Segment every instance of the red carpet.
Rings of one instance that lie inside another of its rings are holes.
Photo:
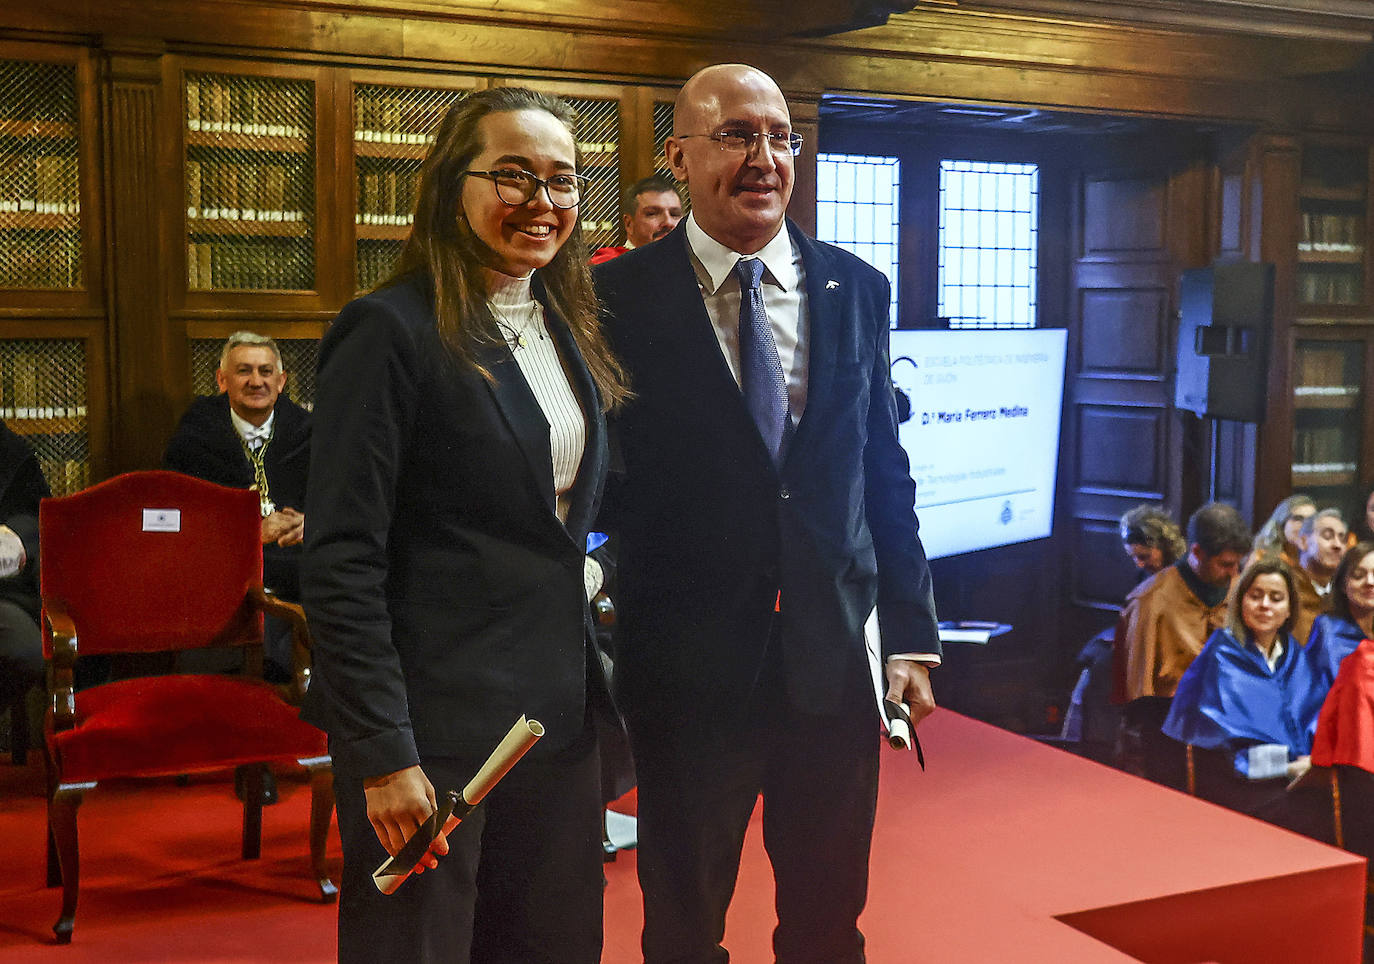
[[[1061,964],[1115,961],[1355,964],[1358,960],[1365,869],[1362,860],[942,710],[921,728],[931,772],[922,775],[911,756],[885,752],[869,907],[862,920],[872,964]],[[50,928],[59,913],[60,891],[44,888],[42,763],[20,770],[0,762],[0,850],[9,866],[0,890],[0,962],[186,962],[329,961],[334,957],[335,906],[318,904],[308,870],[306,835],[308,784],[289,775],[279,780],[282,803],[264,810],[263,859],[248,863],[237,859],[239,814],[228,775],[196,778],[188,788],[170,782],[105,784],[86,797],[80,816],[84,880],[72,946],[54,947]],[[766,964],[772,925],[772,885],[755,814],[725,940],[737,964]],[[638,962],[639,902],[632,851],[607,867],[605,964]]]

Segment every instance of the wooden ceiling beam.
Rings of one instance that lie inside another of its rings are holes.
[[[1212,30],[1252,35],[1362,43],[1374,43],[1374,5],[1366,0],[956,0],[955,7],[968,11],[1029,14],[1082,23],[1113,22],[1167,28]]]

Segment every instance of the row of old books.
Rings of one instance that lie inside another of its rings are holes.
[[[71,358],[66,365],[51,357],[51,353],[22,348],[11,348],[4,353],[3,369],[0,373],[0,419],[21,419],[80,418],[86,416],[86,389],[84,367],[77,358]]]
[[[1294,438],[1294,462],[1299,465],[1310,466],[1318,465],[1325,466],[1343,465],[1351,461],[1353,441],[1351,434],[1338,426],[1321,426],[1297,429]]]
[[[1362,273],[1358,271],[1300,271],[1297,278],[1298,299],[1301,304],[1351,305],[1361,303],[1363,296],[1363,282]]]
[[[186,162],[186,182],[187,216],[193,218],[252,221],[294,222],[306,219],[303,209],[307,206],[296,188],[303,179],[293,178],[287,165],[278,163],[234,163],[191,159]]]
[[[82,254],[81,237],[77,231],[36,230],[9,233],[0,247],[0,288],[76,288],[82,284]]]
[[[1363,218],[1356,215],[1306,212],[1301,215],[1300,251],[1356,252],[1363,250]]]
[[[187,249],[187,282],[189,290],[309,290],[313,285],[313,257],[312,244],[308,238],[280,238],[266,237],[227,240],[189,242]]]
[[[45,455],[41,450],[37,452],[40,469],[54,496],[67,495],[80,491],[90,485],[90,467],[87,459],[65,458]]]
[[[457,98],[457,94],[441,94],[429,91],[421,92],[402,89],[383,89],[368,88],[358,90],[354,102],[354,136],[357,141],[372,143],[427,145],[433,142],[434,132],[449,107]]]
[[[418,172],[414,170],[392,170],[380,171],[360,170],[358,174],[358,195],[356,224],[407,225],[412,223]]]
[[[310,84],[264,80],[256,78],[187,74],[185,84],[187,130],[193,131],[218,132],[262,136],[305,138],[313,124],[313,94]]]
[[[391,274],[395,266],[401,243],[396,241],[360,241],[357,247],[357,286],[360,291],[370,290]]]
[[[23,212],[43,214],[74,214],[79,212],[78,164],[75,155],[35,155],[27,153],[0,154],[0,212]]]

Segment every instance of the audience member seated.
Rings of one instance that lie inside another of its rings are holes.
[[[1120,698],[1112,699],[1118,687],[1117,677],[1124,680],[1124,657],[1118,660],[1115,645],[1116,629],[1115,622],[1091,638],[1078,654],[1077,661],[1081,671],[1070,699],[1061,731],[1061,741],[1078,744],[1080,753],[1100,762],[1109,762],[1116,743],[1121,721]],[[1187,550],[1180,527],[1161,505],[1142,504],[1127,511],[1120,519],[1120,532],[1124,551],[1136,567],[1142,580],[1175,563]]]
[[[1162,569],[1129,593],[1118,627],[1118,644],[1126,654],[1126,725],[1141,745],[1145,775],[1155,781],[1182,788],[1184,771],[1181,747],[1159,732],[1180,678],[1213,632],[1225,625],[1227,592],[1242,555],[1250,550],[1251,534],[1238,512],[1226,504],[1210,503],[1195,511],[1187,523],[1188,554],[1174,565]]]
[[[26,441],[0,422],[0,715],[7,708],[20,715],[27,712],[20,698],[42,680],[44,664],[38,621],[39,606],[38,523],[39,500],[51,494],[34,454]],[[27,743],[30,728],[27,718],[11,720],[11,732]],[[28,745],[11,747],[16,760],[22,759]]]
[[[652,175],[636,182],[624,195],[622,206],[622,216],[627,242],[625,246],[605,246],[597,249],[590,258],[590,264],[598,264],[664,237],[674,229],[683,216],[682,201],[672,181],[662,175]]]
[[[1301,550],[1301,532],[1303,524],[1317,512],[1317,506],[1309,496],[1302,494],[1293,494],[1279,503],[1269,518],[1261,527],[1254,540],[1253,549],[1255,556],[1274,555],[1282,559],[1294,571],[1300,566],[1299,557]]]
[[[1298,594],[1298,605],[1293,632],[1300,643],[1307,644],[1315,618],[1326,611],[1334,573],[1338,567],[1347,548],[1348,529],[1338,509],[1328,508],[1318,512],[1303,523],[1298,567],[1293,572]]]
[[[1165,567],[1175,564],[1184,554],[1187,548],[1183,535],[1176,521],[1161,505],[1143,504],[1125,512],[1120,520],[1120,534],[1124,549],[1144,578],[1154,575]]]
[[[299,564],[305,521],[303,511],[310,450],[310,413],[282,394],[287,378],[276,343],[270,338],[243,330],[230,336],[223,349],[216,379],[220,394],[197,398],[184,414],[164,454],[163,467],[227,486],[256,489],[261,500],[264,555],[264,586],[287,601],[299,601]],[[267,678],[280,682],[288,678],[292,662],[289,631],[280,622],[268,627],[265,648]]]
[[[1374,858],[1374,640],[1364,638],[1340,664],[1340,669],[1321,709],[1310,760],[1314,766],[1336,768],[1341,796],[1343,847],[1368,858]]]
[[[1345,553],[1331,581],[1328,611],[1315,619],[1307,647],[1319,656],[1325,668],[1328,684],[1337,676],[1342,662],[1365,639],[1374,638],[1374,540],[1360,542]]]
[[[1242,574],[1230,602],[1226,627],[1216,631],[1180,680],[1162,732],[1194,750],[1198,796],[1320,839],[1331,839],[1332,815],[1328,797],[1313,791],[1288,792],[1287,782],[1306,772],[1326,687],[1323,669],[1309,648],[1299,645],[1291,633],[1296,614],[1293,604],[1297,594],[1291,569],[1279,559],[1270,556],[1252,563]]]

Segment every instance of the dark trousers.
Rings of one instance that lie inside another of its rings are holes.
[[[339,905],[339,959],[343,964],[433,962],[448,964],[594,964],[601,959],[603,891],[598,759],[591,727],[575,745],[551,759],[523,758],[449,838],[450,852],[434,869],[408,879],[393,895],[383,896],[370,877],[387,856],[368,820],[360,777],[338,771],[335,784],[344,866]],[[422,765],[437,794],[466,786],[482,760],[426,759]]]
[[[0,713],[12,701],[42,680],[44,668],[41,634],[36,620],[20,606],[10,600],[0,600]]]
[[[773,941],[777,964],[857,964],[864,961],[863,940],[856,921],[866,902],[869,854],[876,802],[878,769],[878,719],[866,665],[853,667],[852,695],[842,716],[816,716],[786,705],[774,639],[763,679],[743,721],[732,726],[705,720],[689,733],[630,727],[638,779],[638,869],[645,910],[643,948],[647,964],[701,964],[729,961],[721,944],[749,817],[762,793],[764,842],[775,873],[778,922]]]

